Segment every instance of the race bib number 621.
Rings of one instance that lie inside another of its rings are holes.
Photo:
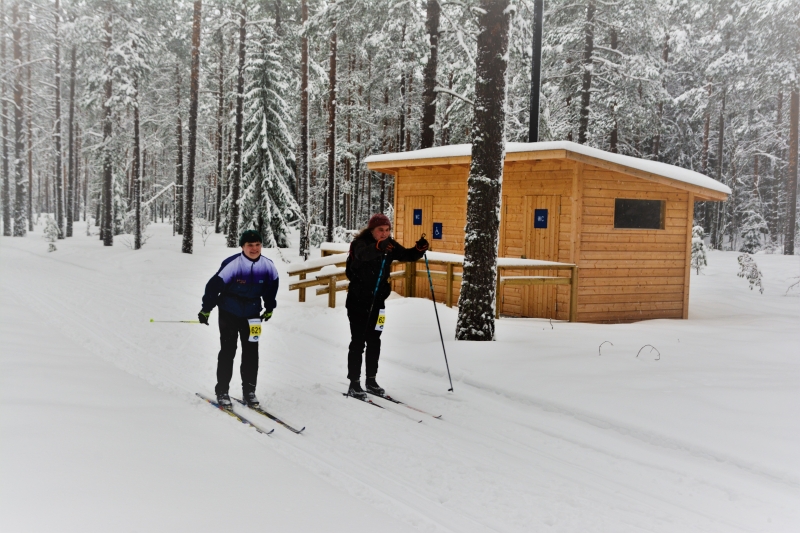
[[[251,342],[258,342],[261,335],[262,325],[260,317],[253,319],[248,319],[249,325],[249,333],[250,335],[248,340]]]
[[[385,309],[381,309],[378,317],[375,329],[377,331],[383,331],[385,324],[386,318]]]

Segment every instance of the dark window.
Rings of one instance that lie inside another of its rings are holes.
[[[615,199],[614,228],[629,229],[664,229],[664,222],[665,202],[661,200],[619,199]]]

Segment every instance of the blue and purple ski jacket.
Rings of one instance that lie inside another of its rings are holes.
[[[265,311],[270,312],[277,306],[275,298],[278,290],[278,273],[272,261],[262,255],[257,260],[251,260],[243,252],[225,259],[217,273],[208,281],[202,301],[202,312],[209,312],[216,306],[223,310],[243,318],[257,318],[261,313],[261,302],[262,298]]]

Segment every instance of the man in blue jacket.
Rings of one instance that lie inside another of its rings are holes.
[[[277,304],[275,299],[278,288],[278,273],[272,261],[261,255],[262,239],[258,231],[248,230],[241,235],[239,242],[242,252],[225,259],[217,273],[208,281],[202,301],[202,308],[198,316],[200,322],[207,326],[210,313],[216,305],[219,309],[220,351],[218,356],[216,394],[219,405],[224,408],[231,408],[229,389],[238,337],[242,345],[242,360],[240,368],[244,402],[257,408],[258,402],[255,393],[258,368],[258,342],[261,336],[261,323],[270,319]],[[262,299],[264,308],[262,313]]]

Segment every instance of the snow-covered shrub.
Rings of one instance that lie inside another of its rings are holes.
[[[704,229],[700,226],[694,226],[692,230],[691,266],[691,268],[695,269],[697,274],[700,274],[701,270],[707,265],[706,248],[703,240],[704,236]]]
[[[746,210],[742,217],[741,235],[743,240],[740,251],[750,254],[757,252],[762,248],[762,235],[768,234],[769,230],[766,222],[760,213],[751,208]]]
[[[51,216],[47,216],[45,228],[43,232],[43,237],[49,242],[48,248],[48,252],[52,252],[57,250],[55,243],[59,237],[60,233],[59,229],[55,221]]]
[[[345,228],[341,226],[337,226],[334,231],[333,242],[340,243],[348,243],[352,242],[353,238],[358,234],[359,230],[350,230]]]
[[[761,294],[763,294],[762,275],[755,262],[749,254],[743,253],[737,258],[740,266],[740,270],[737,276],[748,280],[751,291],[755,285],[758,287]]]

